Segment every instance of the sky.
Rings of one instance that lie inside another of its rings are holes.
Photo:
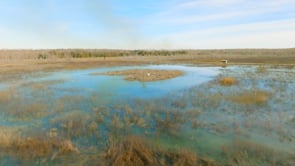
[[[0,49],[40,49],[73,48],[118,49],[216,49],[239,48],[295,48],[295,0],[141,0],[143,1],[135,0],[0,0]]]

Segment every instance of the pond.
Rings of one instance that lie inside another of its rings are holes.
[[[213,67],[181,65],[150,65],[146,66],[133,66],[48,72],[40,72],[35,76],[23,76],[17,80],[0,83],[0,123],[1,127],[0,134],[0,165],[65,165],[73,162],[77,165],[89,165],[89,163],[103,163],[115,166],[118,160],[129,166],[133,161],[142,162],[146,165],[170,165],[174,163],[193,165],[200,162],[216,165],[278,165],[293,165],[295,148],[295,102],[291,99],[295,99],[295,70],[286,68],[276,68],[269,66],[251,66]],[[123,76],[92,75],[98,73],[128,69],[181,70],[184,74],[178,77],[170,79],[150,82],[130,81],[124,80]],[[130,149],[134,154],[126,158]],[[224,84],[223,79],[233,80]]]

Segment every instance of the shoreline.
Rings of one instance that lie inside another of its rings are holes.
[[[135,55],[131,54],[127,56],[111,56],[112,55],[124,54],[118,50],[107,50],[110,57],[90,57],[74,58],[70,56],[73,51],[76,51],[81,54],[87,51],[90,55],[103,54],[105,50],[72,50],[0,50],[0,75],[21,74],[42,71],[47,71],[70,70],[92,68],[122,66],[149,65],[166,64],[176,64],[199,65],[220,66],[224,66],[226,65],[220,61],[225,59],[229,61],[226,66],[237,65],[269,65],[293,67],[295,66],[295,49],[252,49],[230,50],[186,50],[185,54],[161,55],[161,50],[158,55]],[[38,57],[41,55],[46,56],[46,59]],[[55,51],[54,54],[51,52]],[[147,54],[150,52],[146,51]]]

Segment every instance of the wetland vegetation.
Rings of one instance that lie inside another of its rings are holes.
[[[270,64],[261,65],[206,66],[186,65],[154,65],[113,67],[67,70],[43,70],[39,72],[26,73],[10,72],[1,77],[0,88],[0,165],[199,165],[203,166],[228,165],[238,166],[255,165],[282,165],[291,166],[295,164],[295,101],[295,68],[288,66],[281,66]]]
[[[176,70],[164,70],[146,69],[129,69],[131,70],[114,71],[103,73],[92,73],[92,75],[97,75],[101,74],[110,75],[117,76],[115,75],[124,76],[124,79],[130,81],[138,81],[145,82],[162,80],[174,78],[182,75],[183,73],[182,71]]]

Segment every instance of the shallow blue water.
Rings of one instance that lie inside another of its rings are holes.
[[[29,83],[46,83],[46,81],[56,81],[60,80],[62,81],[48,86],[55,92],[54,94],[59,97],[66,95],[88,95],[91,93],[100,93],[117,96],[118,97],[130,97],[134,98],[141,97],[141,98],[158,97],[162,96],[170,92],[188,88],[202,83],[208,81],[218,74],[220,68],[216,67],[201,67],[170,65],[153,65],[149,66],[122,67],[106,68],[101,68],[81,70],[65,71],[52,72],[42,77],[31,78],[27,78],[25,81]],[[97,73],[117,70],[132,69],[136,68],[145,69],[157,69],[176,70],[180,70],[184,72],[184,75],[173,79],[151,82],[144,82],[146,83],[135,81],[132,82],[124,80],[122,76],[90,75],[93,73]],[[2,87],[4,88],[8,85],[4,84],[0,84],[0,88]]]
[[[37,77],[26,77],[13,84],[8,84],[0,83],[0,87],[4,90],[10,86],[17,90],[18,95],[21,99],[23,104],[28,105],[41,102],[48,105],[48,111],[50,111],[62,97],[83,97],[75,103],[70,103],[66,101],[64,110],[65,112],[73,110],[91,111],[95,105],[99,105],[103,102],[110,103],[114,103],[121,102],[125,103],[133,99],[140,98],[144,99],[162,97],[173,92],[190,88],[210,80],[220,73],[220,67],[200,67],[176,65],[152,65],[148,66],[117,67],[107,68],[101,68],[78,70],[53,72],[41,74]],[[99,73],[117,70],[124,70],[126,69],[155,69],[180,70],[184,72],[184,75],[172,79],[150,82],[127,81],[121,76],[93,75],[93,73]],[[21,125],[6,118],[5,118],[0,121],[0,123],[10,126]],[[46,89],[35,89],[31,87],[35,84],[45,85]],[[53,117],[48,117],[44,119],[36,119],[35,121],[39,121],[42,120],[43,125],[47,126],[48,120]],[[99,99],[94,101],[97,103],[90,103],[91,96],[99,97]],[[36,123],[33,121],[21,123],[29,125]],[[53,102],[52,106],[50,106],[50,102]],[[9,108],[1,108],[5,110]]]

